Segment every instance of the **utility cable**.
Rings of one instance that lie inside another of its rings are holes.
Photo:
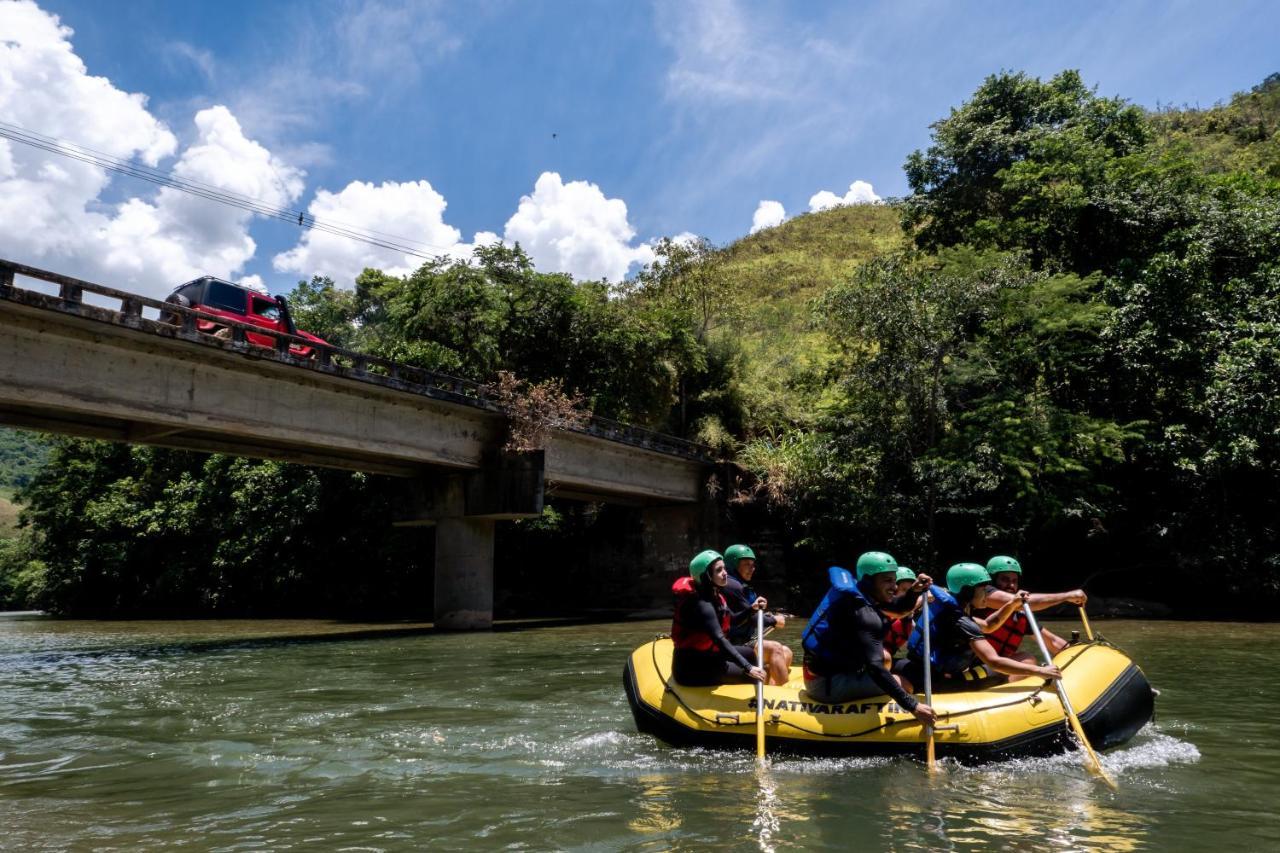
[[[51,153],[218,203],[238,208],[254,214],[371,245],[425,260],[431,260],[450,252],[449,248],[329,219],[319,220],[303,211],[287,209],[193,179],[181,177],[104,153],[88,147],[31,131],[16,124],[0,121],[0,137]]]

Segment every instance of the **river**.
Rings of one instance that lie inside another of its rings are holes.
[[[1096,850],[1279,849],[1280,730],[1273,709],[1280,626],[1111,621],[1093,627],[1134,656],[1158,690],[1157,722],[1103,760],[1120,785],[1113,793],[1091,779],[1075,755],[973,768],[950,766],[936,779],[911,760],[775,760],[761,771],[751,755],[672,749],[634,731],[620,676],[627,652],[669,626],[660,622],[530,628],[481,634],[449,635],[327,622],[89,622],[0,614],[0,850],[202,850],[623,849]]]

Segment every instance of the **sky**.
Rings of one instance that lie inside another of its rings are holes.
[[[306,0],[175,2],[166,0],[0,0],[0,122],[247,197],[333,225],[411,241],[415,255],[256,215],[0,138],[0,256],[155,296],[203,273],[264,283],[278,293],[317,273],[348,287],[366,265],[406,274],[427,254],[467,258],[475,244],[519,241],[540,269],[619,281],[652,259],[656,239],[696,234],[721,244],[811,210],[904,195],[906,155],[929,144],[929,125],[963,102],[988,75],[1008,69],[1042,77],[1073,67],[1102,94],[1146,105],[1212,105],[1280,70],[1280,5],[1272,2],[860,2],[475,0],[471,2]]]

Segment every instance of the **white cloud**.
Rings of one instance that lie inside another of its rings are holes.
[[[784,206],[780,202],[771,200],[761,200],[754,214],[750,231],[753,234],[764,229],[774,227],[782,223],[786,217]]]
[[[114,205],[101,199],[112,178],[104,169],[24,145],[0,142],[0,221],[4,221],[3,254],[28,263],[154,295],[163,295],[176,283],[205,273],[232,278],[257,248],[247,232],[251,213],[165,188],[145,199],[133,197]],[[43,134],[75,142],[117,158],[138,160],[153,167],[177,149],[175,136],[146,110],[146,96],[121,92],[106,78],[90,76],[71,45],[71,29],[61,26],[57,17],[26,1],[6,4],[0,20],[0,114],[9,122]],[[224,107],[211,107],[195,115],[196,137],[172,167],[176,175],[279,205],[288,205],[302,190],[302,174],[271,155],[264,147],[245,137],[235,117]]]
[[[850,186],[848,191],[841,197],[832,192],[825,190],[820,191],[811,197],[809,201],[809,208],[811,212],[815,212],[840,206],[858,204],[875,203],[881,200],[879,196],[875,194],[871,183],[856,179]]]
[[[516,212],[506,223],[504,234],[507,243],[519,242],[540,270],[564,272],[582,279],[622,280],[633,265],[650,263],[654,257],[652,249],[646,244],[633,245],[634,230],[628,221],[626,204],[620,199],[608,199],[597,185],[584,181],[563,182],[559,173],[543,172],[537,180],[532,194],[522,197]]]
[[[460,230],[443,222],[447,201],[427,180],[406,182],[385,182],[379,185],[354,180],[337,194],[321,189],[307,210],[321,224],[355,227],[364,232],[378,232],[386,242],[399,244],[422,255],[469,258],[474,246],[498,241],[497,235],[490,232],[477,232],[471,244],[460,242]],[[340,286],[349,286],[365,268],[376,268],[393,275],[406,275],[424,263],[423,258],[394,249],[374,245],[315,229],[306,231],[295,248],[274,257],[273,265],[277,271],[299,273],[307,277],[317,274],[330,276]]]

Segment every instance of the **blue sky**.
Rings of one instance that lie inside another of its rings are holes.
[[[788,216],[803,212],[820,189],[842,195],[854,180],[869,182],[880,197],[904,194],[904,157],[928,142],[928,126],[966,98],[986,75],[1006,68],[1043,76],[1074,67],[1104,95],[1121,95],[1140,104],[1213,104],[1279,70],[1280,3],[799,3],[483,2],[471,3],[218,2],[41,0],[38,7],[75,31],[68,40],[90,76],[106,77],[119,91],[147,95],[146,111],[176,137],[174,152],[157,164],[166,169],[199,134],[192,119],[202,109],[224,104],[246,136],[268,150],[283,187],[297,175],[298,187],[280,190],[289,207],[305,208],[320,190],[338,193],[354,181],[377,185],[426,181],[448,206],[431,228],[412,222],[423,188],[398,219],[375,195],[366,200],[390,212],[372,227],[421,240],[447,242],[447,224],[465,244],[478,232],[551,240],[574,225],[579,210],[615,199],[625,203],[624,227],[609,223],[612,213],[589,213],[601,227],[581,233],[575,252],[544,250],[538,264],[599,271],[644,262],[638,246],[658,236],[693,232],[723,243],[747,233],[761,200],[778,201]],[[272,258],[298,244],[298,229],[253,219],[244,224],[256,248],[223,274],[258,275],[277,290],[326,257],[318,248],[285,271]],[[106,206],[155,190],[114,178],[94,202]],[[523,230],[507,224],[537,183],[539,188]],[[334,202],[347,221],[370,208]],[[74,127],[31,128],[75,141]],[[556,194],[555,215],[539,202]],[[563,183],[538,183],[548,171]]]

